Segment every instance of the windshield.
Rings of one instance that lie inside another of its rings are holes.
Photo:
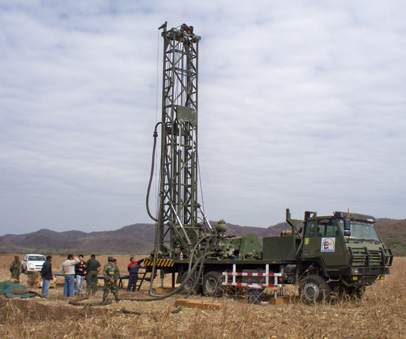
[[[351,221],[351,232],[350,239],[369,240],[377,241],[379,242],[380,240],[374,226],[374,224],[361,222],[357,221]],[[343,229],[343,222],[344,221],[340,220],[340,224],[342,231]]]
[[[28,260],[31,261],[44,261],[47,259],[43,256],[29,256]]]

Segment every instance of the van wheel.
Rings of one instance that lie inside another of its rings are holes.
[[[319,302],[328,301],[330,298],[331,290],[325,279],[320,276],[316,275],[309,275],[300,281],[299,286],[299,297],[304,303],[309,304],[313,304]]]
[[[207,273],[206,273],[203,278],[203,293],[205,296],[214,297],[219,297],[223,295],[224,293],[224,287],[222,284],[221,276],[222,277],[221,273],[216,271],[212,271]]]

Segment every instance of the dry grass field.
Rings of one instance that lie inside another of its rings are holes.
[[[349,301],[309,306],[303,304],[295,298],[295,290],[289,287],[286,292],[291,298],[291,302],[284,305],[250,305],[243,299],[225,298],[216,301],[222,304],[221,310],[202,310],[183,307],[179,313],[170,313],[176,309],[174,301],[183,297],[179,295],[160,301],[149,302],[133,301],[122,301],[104,306],[71,306],[68,299],[63,297],[63,277],[55,289],[51,289],[47,299],[37,298],[26,300],[0,298],[0,338],[128,338],[132,337],[187,338],[406,338],[406,258],[395,258],[392,274],[368,289],[363,301]],[[0,282],[10,278],[8,268],[13,258],[13,255],[0,255]],[[120,298],[147,298],[148,282],[140,292],[131,293],[120,290]],[[117,256],[120,270],[125,273],[128,260],[128,256]],[[56,272],[65,258],[54,256],[53,268]],[[101,301],[103,292],[99,291],[92,301]],[[106,262],[106,255],[98,258],[104,266]],[[22,274],[22,283],[26,282],[26,276]],[[192,297],[198,299],[208,299],[203,297]],[[123,309],[134,313],[124,313]],[[169,285],[169,279],[164,283]]]

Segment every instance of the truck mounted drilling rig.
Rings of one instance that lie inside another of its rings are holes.
[[[198,49],[200,37],[195,35],[193,27],[185,24],[168,30],[166,23],[161,26],[163,41],[162,119],[155,127],[151,175],[147,195],[147,212],[156,223],[156,234],[154,251],[145,261],[146,268],[154,276],[159,269],[162,278],[167,274],[172,274],[172,284],[181,283],[181,287],[187,291],[212,296],[220,296],[229,288],[253,287],[277,289],[286,284],[296,284],[299,288],[299,295],[305,303],[312,303],[329,299],[332,292],[349,294],[360,298],[367,287],[388,274],[393,258],[391,250],[386,248],[374,227],[375,218],[367,215],[345,212],[335,212],[329,216],[318,216],[316,212],[305,211],[304,220],[291,219],[290,209],[286,209],[286,220],[292,229],[278,237],[264,237],[262,246],[256,235],[248,234],[238,237],[226,234],[227,226],[222,220],[213,228],[198,201]],[[158,128],[161,134],[159,193],[159,208],[157,216],[152,215],[148,205],[154,167]]]

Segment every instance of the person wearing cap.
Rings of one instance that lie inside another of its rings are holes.
[[[69,254],[66,261],[62,264],[61,271],[62,273],[65,277],[64,292],[64,296],[69,297],[73,297],[74,289],[75,269],[75,265],[79,263],[80,259],[74,257],[73,254]]]
[[[15,256],[14,258],[15,258],[13,262],[11,263],[10,268],[11,275],[11,279],[19,281],[21,269],[21,264],[19,256]]]
[[[108,257],[108,262],[104,267],[103,271],[104,277],[104,284],[103,301],[104,303],[107,299],[110,289],[114,296],[117,303],[119,301],[118,294],[118,288],[117,283],[119,279],[120,275],[119,270],[117,266],[113,261],[113,257]]]

